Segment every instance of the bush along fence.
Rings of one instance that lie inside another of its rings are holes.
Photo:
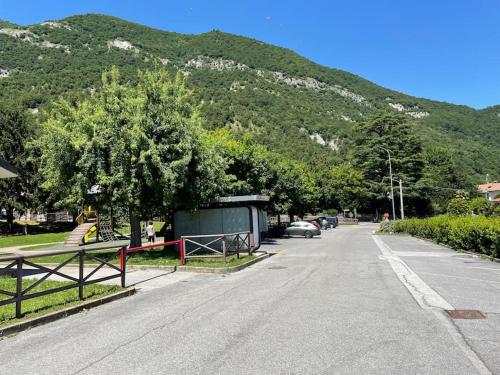
[[[432,240],[438,243],[445,244],[455,249],[475,252],[498,258],[500,257],[500,217],[486,217],[482,216],[468,217],[436,216],[431,218],[402,220],[391,222],[383,222],[381,225],[381,232],[406,233],[418,237]]]

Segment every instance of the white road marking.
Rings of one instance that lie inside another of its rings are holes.
[[[452,310],[455,308],[429,286],[416,274],[409,268],[407,264],[403,261],[377,236],[372,236],[373,239],[385,258],[387,260],[398,277],[403,284],[409,291],[420,306],[424,309],[437,309]]]
[[[480,375],[491,375],[491,372],[477,354],[471,348],[465,340],[458,328],[450,318],[441,310],[454,310],[454,307],[429,286],[417,275],[410,269],[408,265],[397,256],[395,252],[376,235],[371,235],[374,241],[383,255],[378,258],[387,260],[400,280],[410,292],[418,304],[424,309],[431,310],[439,321],[447,330],[452,338],[478,372]]]

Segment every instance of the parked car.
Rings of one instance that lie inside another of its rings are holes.
[[[335,228],[338,224],[338,219],[335,215],[334,217],[326,217],[326,221],[327,219],[329,226],[330,224],[330,228]]]
[[[285,229],[285,235],[290,236],[303,236],[306,238],[311,238],[316,235],[321,235],[321,230],[310,222],[298,221],[299,222],[294,222],[290,224],[290,226]]]

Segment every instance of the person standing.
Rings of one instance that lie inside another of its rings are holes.
[[[146,226],[146,231],[148,238],[148,242],[150,243],[154,243],[155,241],[155,232],[153,224],[154,223],[150,221],[147,227]]]

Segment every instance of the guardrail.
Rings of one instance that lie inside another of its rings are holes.
[[[78,288],[80,301],[84,299],[84,286],[121,277],[121,286],[126,288],[126,266],[127,260],[136,253],[148,249],[173,245],[179,245],[181,255],[183,251],[183,240],[178,240],[131,248],[124,247],[102,247],[89,249],[54,251],[29,255],[4,257],[0,257],[0,262],[7,262],[5,266],[0,265],[0,276],[7,274],[16,277],[16,285],[15,292],[0,289],[0,295],[11,297],[0,301],[0,306],[15,303],[15,312],[16,318],[22,317],[22,305],[23,301],[74,288]],[[53,274],[73,283],[42,291],[30,293],[33,289],[40,285]],[[30,285],[23,288],[23,281],[25,266],[29,266],[46,274]],[[56,255],[65,255],[66,253],[69,257],[52,268],[42,262],[36,262],[32,259]],[[78,277],[65,273],[60,269],[77,260],[78,264]],[[117,272],[100,278],[92,278],[105,265]],[[86,258],[97,262],[97,266],[85,275],[85,262]],[[105,250],[115,250],[104,258],[100,258],[98,252]],[[119,266],[112,263],[119,256]]]
[[[185,265],[185,261],[188,259],[203,258],[223,258],[225,264],[227,260],[227,256],[236,255],[238,259],[241,252],[247,252],[250,256],[254,250],[250,240],[250,232],[239,232],[237,233],[207,235],[185,236],[181,237],[182,244],[181,249],[181,265]],[[205,238],[207,242],[203,241]]]

